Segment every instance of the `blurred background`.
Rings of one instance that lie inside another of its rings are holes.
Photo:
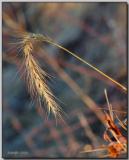
[[[127,98],[126,94],[109,81],[67,53],[59,49],[48,44],[40,44],[40,50],[35,51],[34,55],[39,62],[42,69],[43,69],[55,78],[49,81],[48,85],[52,89],[53,93],[59,100],[58,102],[63,110],[68,115],[63,117],[66,123],[57,120],[52,116],[47,117],[44,110],[45,104],[42,110],[38,103],[32,100],[26,86],[21,68],[22,62],[22,50],[12,43],[12,32],[17,30],[43,34],[51,38],[56,42],[66,48],[75,53],[95,66],[125,86],[127,86],[127,4],[125,3],[80,3],[41,3],[21,2],[17,3],[5,2],[2,5],[2,22],[3,44],[2,42],[3,51],[2,55],[3,61],[2,65],[3,69],[3,117],[3,157],[9,158],[12,157],[43,157],[41,158],[77,157],[94,158],[106,153],[99,152],[85,153],[80,153],[84,148],[87,149],[99,148],[107,143],[103,140],[103,135],[105,128],[101,121],[96,114],[96,109],[103,114],[103,108],[108,109],[104,93],[106,87],[109,100],[120,119],[123,121],[127,113]]]

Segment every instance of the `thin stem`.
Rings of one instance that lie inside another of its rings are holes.
[[[109,110],[110,116],[112,120],[113,122],[114,120],[113,118],[112,105],[110,105],[107,93],[107,92],[106,88],[104,91],[107,103]]]
[[[127,92],[127,88],[126,87],[122,85],[118,82],[112,78],[107,75],[103,72],[92,65],[83,59],[72,52],[65,48],[57,44],[50,40],[44,39],[42,40],[46,42],[47,42],[55,46],[56,46],[61,49],[67,52],[76,58],[80,61],[86,64],[91,68],[96,71],[100,74],[103,75],[103,76],[111,81],[126,92]]]
[[[83,151],[79,152],[81,153],[84,153],[95,152],[106,150],[107,150],[107,147],[103,148],[99,148],[91,150]]]

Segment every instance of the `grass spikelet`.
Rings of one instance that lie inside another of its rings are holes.
[[[24,56],[24,61],[26,73],[26,77],[28,89],[32,97],[39,100],[40,104],[42,104],[42,102],[45,102],[47,106],[48,112],[48,113],[52,112],[56,118],[61,118],[61,113],[62,111],[58,104],[56,103],[55,98],[55,97],[48,86],[46,82],[46,78],[49,77],[50,77],[45,71],[41,69],[38,63],[35,59],[32,54],[33,47],[33,43],[30,38],[29,36],[25,36],[22,41],[22,44]]]

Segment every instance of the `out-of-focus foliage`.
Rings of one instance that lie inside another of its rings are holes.
[[[107,108],[106,101],[104,95],[104,89],[106,88],[108,92],[108,96],[114,110],[127,111],[126,94],[122,92],[111,83],[71,56],[57,48],[47,44],[40,44],[41,51],[37,48],[34,53],[34,55],[39,62],[42,68],[56,78],[53,78],[49,85],[52,89],[55,96],[59,98],[63,103],[58,102],[69,117],[65,118],[66,124],[60,121],[56,123],[55,119],[51,116],[47,119],[44,107],[42,111],[38,103],[32,101],[29,94],[24,80],[22,76],[24,71],[21,70],[22,60],[22,51],[14,44],[9,43],[15,41],[11,36],[12,32],[19,30],[43,34],[49,37],[66,48],[74,52],[78,55],[103,71],[121,83],[126,86],[127,82],[127,69],[126,65],[127,51],[127,21],[127,7],[126,3],[42,3],[27,3],[20,2],[6,3],[2,3],[3,37],[3,119],[3,156],[6,157],[84,157],[89,158],[96,157],[100,154],[96,153],[80,154],[80,152],[84,146],[93,147],[99,146],[105,143],[102,137],[105,127],[83,101],[81,96],[79,97],[72,88],[73,84],[70,84],[67,76],[70,76],[73,80],[73,82],[80,86],[86,96],[89,96],[98,106]],[[82,125],[80,118],[83,115],[87,122],[86,126]],[[126,114],[116,112],[121,119],[124,120]],[[94,141],[89,133],[89,126],[95,137]],[[55,65],[59,66],[54,68]]]

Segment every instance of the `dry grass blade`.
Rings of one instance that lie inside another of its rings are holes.
[[[95,152],[106,150],[107,150],[107,147],[103,148],[99,148],[90,150],[85,151],[81,151],[80,153],[84,153]]]
[[[123,129],[127,131],[127,129],[125,125],[119,118],[115,112],[115,115],[118,120],[120,125]]]
[[[113,122],[113,117],[112,106],[109,102],[107,94],[107,90],[105,89],[104,91],[107,103],[109,110],[110,116]]]

